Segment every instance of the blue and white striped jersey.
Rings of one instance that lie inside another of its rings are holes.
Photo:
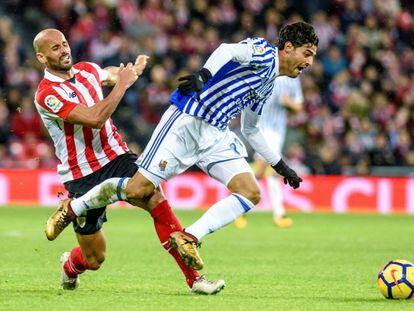
[[[212,55],[207,62],[205,67],[209,69],[207,64],[211,64],[223,62],[223,58],[218,57],[224,54],[216,53],[220,48],[230,60],[220,67],[216,73],[212,72],[213,76],[205,85],[200,94],[200,101],[198,101],[195,93],[188,95],[182,95],[176,90],[170,95],[170,102],[180,110],[185,113],[202,119],[214,126],[224,130],[228,127],[229,122],[236,117],[247,107],[257,114],[261,115],[263,106],[272,93],[274,80],[278,74],[279,66],[277,48],[270,44],[263,38],[256,37],[244,40],[237,44],[222,44]]]
[[[282,98],[285,96],[298,103],[302,104],[303,100],[303,96],[300,78],[291,78],[287,76],[278,76],[275,80],[272,94],[263,109],[262,115],[259,122],[259,126],[261,130],[273,132],[282,137],[282,142],[285,136],[287,124],[287,110],[282,103]]]

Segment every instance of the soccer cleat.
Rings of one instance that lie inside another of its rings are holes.
[[[225,281],[223,280],[210,281],[206,279],[205,279],[204,275],[202,275],[197,278],[192,287],[190,291],[194,294],[205,295],[213,295],[219,293],[225,286]]]
[[[197,239],[190,234],[183,231],[175,231],[170,234],[169,241],[171,247],[177,249],[181,257],[186,265],[196,270],[201,270],[203,267],[203,261],[200,257],[198,253],[197,248],[200,244],[198,243]]]
[[[274,223],[280,228],[287,228],[291,227],[293,223],[292,219],[286,216],[278,216],[274,218]]]
[[[235,226],[240,229],[244,229],[248,224],[248,222],[245,216],[241,216],[235,220],[234,223]]]
[[[55,239],[72,221],[72,220],[76,219],[76,216],[71,209],[69,204],[72,199],[68,198],[60,201],[57,210],[51,215],[47,221],[45,231],[47,239],[51,241]]]
[[[74,290],[78,288],[79,284],[79,279],[78,275],[76,278],[71,278],[67,276],[64,270],[64,266],[66,262],[69,258],[70,257],[70,253],[68,252],[64,252],[61,256],[60,260],[61,262],[61,285],[63,289],[68,290]]]

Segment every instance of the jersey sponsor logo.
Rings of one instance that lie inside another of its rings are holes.
[[[256,102],[257,98],[257,95],[254,90],[251,90],[247,93],[241,98],[240,97],[235,100],[236,105],[240,106],[242,110],[243,109],[249,104],[252,104]]]
[[[54,112],[56,113],[57,112],[62,108],[63,104],[62,102],[57,99],[54,95],[48,95],[45,99],[45,105],[49,108]]]
[[[75,92],[71,92],[70,94],[69,92],[69,97],[71,98],[75,98],[77,96]]]
[[[254,50],[256,54],[263,54],[265,52],[265,48],[262,46],[257,45],[253,45]]]

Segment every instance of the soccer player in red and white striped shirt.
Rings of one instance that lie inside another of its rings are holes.
[[[76,289],[79,283],[78,275],[86,270],[98,270],[105,258],[105,241],[102,231],[102,225],[106,220],[106,207],[90,210],[83,214],[77,214],[76,208],[70,206],[71,198],[81,196],[106,179],[119,177],[121,181],[127,177],[133,176],[137,170],[136,155],[132,154],[118,133],[110,118],[126,91],[142,73],[146,65],[148,57],[144,55],[138,55],[135,64],[130,63],[126,66],[101,68],[94,63],[82,62],[73,65],[70,48],[63,34],[55,29],[47,29],[40,32],[35,38],[33,44],[37,58],[46,67],[44,78],[39,84],[35,97],[35,104],[49,133],[55,144],[56,154],[59,159],[58,172],[70,198],[61,202],[58,209],[49,219],[46,229],[46,235],[49,240],[55,239],[68,223],[72,220],[79,244],[71,252],[64,253],[61,258],[62,266],[62,286],[66,289]],[[159,188],[154,195],[147,200],[129,202],[147,210],[153,218],[156,231],[162,244],[174,258],[184,274],[191,290],[196,293],[211,294],[220,291],[224,286],[224,281],[209,282],[192,269],[186,266],[176,250],[171,248],[167,241],[171,232],[182,230],[181,224],[172,212],[170,207]],[[107,97],[103,98],[102,85],[114,87]]]

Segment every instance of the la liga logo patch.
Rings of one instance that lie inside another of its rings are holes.
[[[53,95],[48,95],[45,99],[45,105],[49,108],[54,112],[57,112],[62,108],[63,104],[62,102]]]
[[[262,46],[257,46],[255,45],[253,46],[256,54],[263,54],[265,52],[265,48]]]

